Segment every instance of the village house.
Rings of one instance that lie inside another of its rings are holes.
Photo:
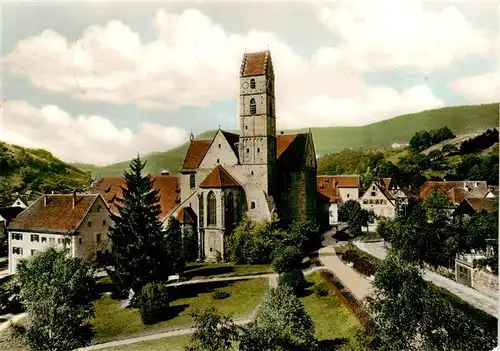
[[[321,175],[317,177],[317,189],[318,193],[325,197],[328,203],[328,224],[333,227],[339,223],[338,212],[339,205],[348,200],[358,200],[359,196],[359,190],[360,178],[356,175]]]
[[[17,198],[13,204],[12,203],[11,207],[19,207],[24,209],[28,206],[19,198]]]
[[[474,214],[483,212],[490,213],[495,211],[495,198],[484,197],[482,198],[465,198],[456,208],[453,213],[453,217],[456,218],[467,219],[471,218]]]
[[[166,171],[162,171],[162,174],[152,174],[151,178],[153,182],[153,187],[159,190],[160,200],[157,204],[161,209],[161,213],[158,219],[163,222],[165,219],[179,203],[180,199],[180,181],[179,176],[171,175]],[[118,200],[123,199],[122,188],[126,188],[126,183],[124,177],[114,176],[110,176],[108,177],[104,177],[99,180],[90,188],[89,192],[92,194],[98,194],[102,196],[110,210],[113,214],[118,215],[118,211],[117,204],[120,205]]]
[[[0,242],[2,242],[3,243],[6,238],[7,234],[7,228],[11,221],[24,210],[24,208],[19,206],[9,206],[11,207],[6,207],[0,208]]]
[[[8,226],[9,260],[9,272],[13,275],[20,260],[33,256],[38,252],[52,246],[69,248],[70,254],[74,257],[79,257],[88,262],[95,260],[99,254],[106,254],[110,248],[110,243],[107,233],[111,222],[109,210],[102,196],[89,194],[58,194],[44,195],[39,198],[30,206],[18,215]]]
[[[315,219],[317,201],[316,194],[316,172],[317,168],[312,133],[288,134],[276,134],[275,85],[275,77],[270,52],[244,53],[240,71],[239,117],[240,133],[236,134],[219,129],[213,139],[199,140],[192,136],[181,170],[181,201],[172,215],[178,216],[183,209],[190,208],[189,213],[191,220],[196,219],[202,258],[209,260],[225,260],[227,256],[227,240],[233,229],[245,214],[252,220],[270,220],[275,215],[286,224],[296,219]]]
[[[450,202],[453,206],[458,206],[465,198],[482,198],[488,195],[490,191],[486,181],[426,181],[420,189],[420,198],[424,199],[431,194],[433,190],[437,190],[447,197]]]

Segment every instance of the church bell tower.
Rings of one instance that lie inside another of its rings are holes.
[[[276,163],[276,128],[274,82],[274,74],[270,52],[266,51],[244,54],[240,72],[240,138],[239,147],[240,163],[245,169],[249,185],[253,185],[269,193]]]

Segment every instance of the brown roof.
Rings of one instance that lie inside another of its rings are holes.
[[[360,182],[360,177],[357,175],[321,175],[323,176],[318,176],[318,178],[322,177],[322,181],[326,181],[329,182],[334,183],[334,187],[339,188],[359,188]]]
[[[213,188],[234,187],[240,187],[240,185],[220,164],[214,168],[200,184],[199,187],[202,188]]]
[[[277,135],[277,158],[279,158],[295,139],[297,136],[297,134],[279,134],[281,135]]]
[[[391,180],[393,179],[390,178],[383,178],[383,182],[386,189],[390,190],[389,188],[391,184]]]
[[[191,207],[185,207],[181,208],[177,216],[178,221],[182,224],[196,224],[197,222],[197,217],[194,211]]]
[[[37,199],[33,204],[18,215],[10,224],[9,230],[13,230],[54,233],[67,234],[71,234],[76,231],[92,206],[100,195],[96,194],[76,194],[76,206],[73,208],[73,194],[54,194],[52,195],[44,195]]]
[[[174,209],[178,202],[179,198],[180,180],[178,176],[172,175],[150,175],[153,181],[153,186],[159,190],[160,200],[158,204],[160,205],[162,212],[160,216],[160,220],[170,213]],[[91,193],[97,193],[102,195],[110,209],[113,213],[117,214],[118,210],[116,206],[116,199],[123,199],[122,187],[126,187],[125,179],[122,177],[104,177],[91,189]]]
[[[270,59],[270,51],[260,51],[262,52],[246,53],[244,54],[241,67],[240,74],[241,77],[257,75],[262,75],[267,73],[267,70]]]
[[[338,200],[338,194],[335,181],[331,176],[317,176],[317,191],[322,195],[326,197],[330,203],[336,203]]]
[[[183,166],[181,172],[196,172],[202,160],[208,150],[212,140],[202,139],[199,140],[192,140],[189,146],[185,157]]]
[[[488,212],[495,212],[494,201],[492,198],[468,198],[464,201],[467,201],[477,214],[478,213],[483,211]]]
[[[456,203],[460,203],[463,199],[471,197],[484,197],[488,190],[486,181],[426,181],[422,186],[419,194],[421,199],[425,198],[435,189],[439,190],[442,194],[446,195],[451,202]],[[464,183],[469,188],[464,190]]]

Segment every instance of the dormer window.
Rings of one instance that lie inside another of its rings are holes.
[[[255,79],[253,77],[250,81],[250,87],[251,89],[255,89],[256,87]]]
[[[250,103],[250,114],[256,114],[256,103],[254,98],[251,98]]]

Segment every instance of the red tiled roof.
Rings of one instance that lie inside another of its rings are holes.
[[[53,194],[51,195],[44,195],[39,198],[29,207],[22,212],[13,220],[9,226],[9,230],[13,230],[70,234],[74,233],[78,228],[92,206],[100,195],[96,194],[76,194],[76,206],[73,208],[73,194]]]
[[[338,196],[335,180],[330,177],[332,176],[317,176],[317,191],[328,199],[330,203],[336,203],[338,200]]]
[[[200,184],[199,187],[204,188],[212,188],[235,187],[240,187],[240,184],[220,165],[216,166]]]
[[[197,217],[194,211],[191,207],[184,207],[179,210],[179,212],[177,216],[178,221],[182,224],[196,224],[197,222]]]
[[[477,214],[478,213],[483,211],[488,212],[495,212],[494,201],[492,198],[469,198],[464,201],[467,201]]]
[[[172,175],[151,175],[153,182],[153,187],[159,189],[160,200],[158,204],[161,208],[162,212],[160,216],[160,220],[170,213],[174,209],[178,202],[179,198],[180,180],[178,176]],[[122,191],[122,187],[126,188],[125,178],[121,177],[103,177],[91,190],[91,192],[101,194],[112,212],[116,214],[118,213],[115,200],[123,198]]]
[[[245,76],[261,75],[266,74],[270,58],[270,51],[263,51],[259,52],[249,53],[244,53],[242,65],[240,72],[240,76],[244,77]]]
[[[183,166],[181,172],[190,172],[197,171],[198,167],[202,160],[208,150],[212,140],[201,139],[199,140],[192,140],[189,146],[185,157]]]
[[[277,135],[277,158],[279,158],[285,151],[295,139],[297,136],[297,134],[279,134],[281,135]]]
[[[473,198],[477,197],[481,197],[485,196],[488,190],[487,187],[486,182],[482,181],[426,181],[421,187],[419,195],[421,199],[425,198],[435,189],[439,190],[442,194],[446,195],[451,202],[456,203],[460,203],[463,199],[471,197]],[[463,184],[465,184],[469,187],[468,190],[464,189]],[[477,183],[477,186],[474,184]]]
[[[359,188],[360,183],[360,179],[358,175],[324,175],[320,176],[317,176],[323,178],[328,181],[334,183],[336,188]]]

